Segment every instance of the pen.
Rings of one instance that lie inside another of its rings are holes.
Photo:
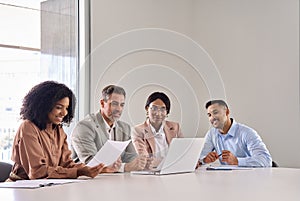
[[[45,183],[43,184],[39,184],[39,188],[40,187],[52,186],[56,184],[54,183]]]
[[[218,157],[222,156],[222,153],[218,155]]]

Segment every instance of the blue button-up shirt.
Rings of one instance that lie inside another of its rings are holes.
[[[207,154],[213,151],[216,151],[218,155],[222,153],[223,150],[228,150],[237,157],[238,161],[238,166],[266,167],[270,167],[272,164],[272,159],[270,154],[262,140],[255,130],[245,125],[238,123],[232,119],[232,124],[227,134],[221,134],[218,129],[212,128],[207,132],[204,146],[200,156],[200,162],[207,156]],[[226,165],[226,163],[221,162],[221,156],[219,157],[220,163]]]

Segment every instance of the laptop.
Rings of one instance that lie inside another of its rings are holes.
[[[148,170],[136,171],[132,171],[131,174],[158,175],[162,175],[180,173],[194,172],[204,143],[204,138],[173,138],[169,146],[168,152],[166,156],[159,165],[156,169]]]

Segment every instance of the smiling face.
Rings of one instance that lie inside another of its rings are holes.
[[[69,106],[69,99],[70,98],[66,97],[56,102],[56,103],[50,113],[48,113],[48,116],[49,122],[57,125],[62,123],[64,117],[68,114],[68,110],[67,110]]]
[[[160,99],[156,99],[156,100],[150,103],[148,108],[146,108],[147,111],[149,115],[149,119],[151,124],[156,128],[159,128],[164,120],[165,120],[167,113],[166,106],[162,100]]]
[[[103,98],[100,102],[101,108],[101,113],[104,118],[109,125],[111,126],[116,121],[120,118],[125,105],[125,99],[124,95],[115,93],[112,93],[108,99],[107,100],[103,100]]]
[[[226,107],[217,103],[210,105],[207,109],[207,113],[209,120],[213,127],[220,130],[221,131],[223,131],[225,126],[229,119],[229,109]]]

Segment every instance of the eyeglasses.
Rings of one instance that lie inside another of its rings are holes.
[[[167,111],[165,107],[163,107],[151,106],[150,109],[152,112],[157,113],[160,111],[162,113],[166,113],[166,111]]]

